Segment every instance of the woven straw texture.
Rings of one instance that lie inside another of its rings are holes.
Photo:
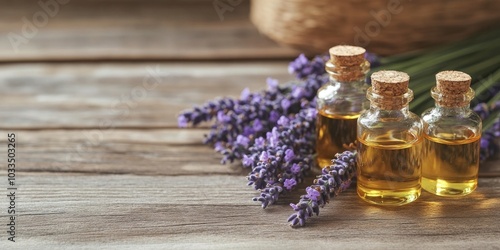
[[[270,0],[252,0],[250,18],[261,32],[279,43],[296,48],[309,53],[324,53],[331,47],[338,44],[350,44],[364,47],[373,52],[383,55],[389,55],[429,47],[462,39],[497,26],[500,21],[500,0],[360,0],[288,0],[284,1]]]

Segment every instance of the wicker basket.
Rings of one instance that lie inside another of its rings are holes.
[[[387,55],[424,48],[465,38],[485,30],[491,29],[500,22],[500,0],[420,0],[416,1],[406,0],[345,0],[341,1],[321,0],[288,0],[284,1],[268,0],[252,0],[250,18],[260,31],[279,43],[293,47],[309,53],[325,53],[329,47],[339,44],[351,44],[365,47],[370,51],[383,55]]]

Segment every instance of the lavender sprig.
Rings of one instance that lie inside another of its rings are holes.
[[[270,101],[271,105],[266,108],[266,112],[273,115],[272,119],[268,119],[266,128],[258,133],[243,133],[242,136],[249,138],[255,138],[264,137],[276,127],[278,126],[279,118],[284,116],[286,117],[298,113],[305,108],[315,105],[314,99],[317,91],[328,79],[325,75],[311,75],[304,79],[301,83],[283,87],[283,89],[287,89],[288,91],[281,90],[282,95],[274,100]],[[232,161],[235,159],[243,159],[243,156],[250,154],[248,147],[241,146],[237,141],[228,142],[222,143],[225,147],[220,151],[223,155],[223,162],[228,161]],[[238,120],[230,126],[234,129],[243,121]],[[252,140],[249,145],[251,146],[254,144]],[[265,119],[258,116],[260,120]],[[216,143],[221,144],[218,140]]]
[[[305,78],[311,75],[322,75],[326,73],[325,68],[325,62],[328,61],[329,57],[328,55],[319,55],[315,57],[309,61],[304,54],[300,54],[295,60],[289,63],[288,70],[290,74],[295,75],[299,79]]]
[[[480,117],[483,121],[490,115],[491,111],[487,103],[478,103],[473,109]]]
[[[314,98],[318,89],[329,79],[326,76],[313,74],[308,76],[299,83],[285,85],[280,87],[277,80],[271,79],[267,81],[268,89],[262,93],[250,93],[246,88],[242,93],[240,99],[236,100],[226,98],[213,102],[209,102],[204,105],[182,113],[178,116],[178,122],[180,127],[185,127],[190,123],[194,126],[215,119],[215,123],[211,128],[210,134],[206,135],[205,143],[214,145],[215,149],[223,155],[222,162],[231,161],[242,158],[249,143],[245,139],[243,144],[238,139],[242,136],[249,139],[256,138],[263,136],[274,127],[281,116],[298,113],[306,105],[311,102]]]
[[[272,127],[273,123],[277,121],[281,113],[287,113],[289,106],[276,105],[276,101],[281,101],[285,92],[290,91],[285,88],[279,88],[277,80],[267,78],[268,89],[262,93],[251,93],[247,88],[243,90],[239,99],[224,98],[219,100],[209,102],[201,107],[197,107],[192,110],[182,112],[178,117],[178,123],[180,127],[185,127],[190,123],[194,126],[198,125],[202,122],[206,122],[212,120],[216,120],[210,132],[206,137],[205,143],[213,144],[220,143],[216,146],[228,147],[227,143],[231,144],[237,139],[238,135],[250,136],[265,132]]]
[[[492,131],[489,130],[485,132],[484,131],[480,140],[480,162],[484,162],[493,156],[500,152],[500,148],[496,141],[500,136],[500,118],[495,124],[497,132],[497,135]]]
[[[379,57],[375,54],[367,52],[365,54],[365,58],[369,63],[370,61],[370,67],[372,68],[376,68],[382,65],[382,64]]]
[[[274,127],[272,131],[267,133],[266,138],[258,138],[254,146],[250,148],[250,153],[244,156],[243,161],[244,164],[252,167],[252,172],[247,176],[248,184],[261,191],[260,197],[254,197],[253,200],[261,202],[263,208],[273,204],[278,200],[280,194],[286,191],[291,191],[298,183],[302,182],[306,172],[310,170],[314,162],[313,157],[315,150],[315,137],[314,130],[317,110],[313,107],[309,107],[300,111],[298,114],[290,115],[290,118],[283,116],[278,120],[278,126]]]
[[[336,196],[341,192],[345,190],[350,186],[352,179],[356,174],[356,153],[349,151],[345,151],[345,152],[337,154],[333,160],[331,165],[322,169],[322,174],[317,177],[314,181],[314,184],[306,188],[306,194],[302,195],[298,203],[296,204],[291,203],[290,205],[295,212],[288,219],[288,221],[292,227],[300,226],[304,226],[307,219],[313,216],[313,214],[319,215],[319,209],[329,202],[331,198]]]
[[[481,118],[483,122],[493,118],[493,124],[485,131],[484,131],[480,140],[480,158],[481,162],[485,162],[486,160],[500,152],[500,145],[498,145],[498,140],[500,137],[500,101],[496,101],[489,106],[485,103],[480,103],[476,105],[473,109]]]

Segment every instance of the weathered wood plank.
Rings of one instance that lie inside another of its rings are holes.
[[[349,249],[374,248],[382,249],[425,248],[454,249],[459,248],[490,249],[498,247],[500,230],[496,222],[500,220],[500,197],[500,178],[481,179],[477,191],[466,197],[458,199],[444,199],[424,192],[416,202],[403,207],[387,208],[368,205],[356,197],[355,190],[351,188],[321,210],[320,216],[310,219],[307,228],[294,230],[287,225],[286,219],[292,211],[287,204],[297,201],[300,191],[283,198],[273,207],[263,210],[249,199],[256,194],[236,176],[212,176],[154,177],[123,175],[79,175],[67,174],[59,175],[21,172],[19,176],[18,205],[18,235],[15,247],[54,246],[67,249],[97,246],[101,248],[136,248],[191,249],[195,248],[212,249],[257,249],[264,245],[276,249],[306,249],[312,247],[328,248],[332,246]],[[1,210],[2,221],[6,220],[6,211]]]
[[[2,102],[0,109],[0,128],[11,129],[54,128],[99,128],[103,122],[118,128],[176,127],[177,122],[177,114],[182,110],[204,103],[208,100],[224,96],[239,96],[242,90],[247,87],[254,91],[259,91],[266,88],[266,78],[270,76],[284,81],[294,78],[287,73],[287,60],[278,62],[237,62],[215,63],[180,63],[88,64],[84,63],[68,64],[12,64],[0,65],[0,98]]]
[[[220,165],[220,155],[211,148],[201,143],[205,130],[177,130],[167,129],[165,130],[54,130],[30,131],[21,131],[16,133],[18,166],[22,171],[45,172],[70,172],[94,174],[123,174],[146,175],[200,175],[217,174],[240,175],[245,176],[246,170],[240,167],[239,163]],[[6,164],[1,164],[0,169],[5,170]],[[7,134],[7,131],[1,131],[0,134]],[[1,139],[6,144],[6,137]]]
[[[220,165],[220,155],[207,145],[201,143],[203,136],[207,131],[203,129],[165,129],[131,130],[127,129],[101,130],[84,129],[82,130],[50,130],[16,131],[18,160],[22,171],[37,172],[64,172],[98,174],[168,175],[172,176],[185,175],[207,175],[212,174],[241,175],[241,181],[245,182],[244,177],[249,170],[241,168],[239,161],[232,164]],[[500,162],[498,158],[481,165],[480,172],[480,177],[500,177]],[[6,135],[0,138],[0,143],[6,144],[8,130],[0,130],[0,135]],[[0,169],[5,169],[5,164],[0,164]]]
[[[52,6],[47,11],[36,2],[30,1],[3,1],[0,14],[0,61],[113,60],[125,60],[222,59],[292,58],[298,53],[294,50],[281,47],[266,37],[259,34],[257,30],[250,22],[248,17],[249,7],[248,1],[244,1],[240,4],[224,12],[222,22],[211,0],[182,1],[178,0],[160,1],[145,1],[115,0],[93,1],[67,1],[67,4]]]

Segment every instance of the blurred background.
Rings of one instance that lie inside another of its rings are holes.
[[[366,1],[362,0],[340,1],[318,1],[296,0],[291,1],[241,0],[149,0],[145,1],[131,0],[53,0],[23,1],[3,1],[0,13],[0,60],[4,62],[37,61],[122,60],[156,60],[273,59],[294,58],[300,51],[312,54],[323,53],[334,44],[352,44],[367,47],[369,51],[382,55],[389,55],[429,47],[462,39],[495,27],[500,18],[500,1],[491,0],[463,1],[442,0],[438,1],[428,0],[417,1],[403,0]]]
[[[0,61],[5,62],[50,61],[135,60],[145,61],[150,60],[199,60],[226,59],[291,58],[296,56],[298,52],[280,46],[258,32],[249,19],[250,1],[233,1],[234,6],[229,5],[228,1],[221,1],[225,9],[220,10],[216,1],[208,0],[169,0],[165,1],[155,0],[140,1],[136,0],[107,0],[103,1],[93,0],[58,0],[26,1],[3,1],[0,13]]]

